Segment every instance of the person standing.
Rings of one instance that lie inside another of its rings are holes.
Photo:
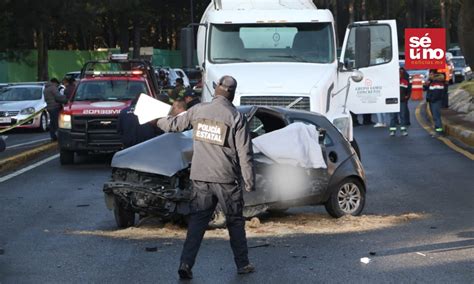
[[[202,101],[200,99],[191,89],[187,89],[184,94],[184,100],[186,103],[187,109],[189,109],[198,104]]]
[[[248,123],[244,115],[238,112],[232,103],[237,85],[237,81],[231,76],[223,76],[215,90],[215,97],[211,102],[198,104],[179,116],[158,119],[157,126],[166,132],[176,132],[194,128],[194,153],[192,158],[190,179],[192,180],[193,196],[190,203],[190,212],[188,230],[181,257],[181,261],[178,271],[180,278],[189,279],[193,278],[192,269],[206,229],[218,203],[224,212],[235,263],[239,274],[252,273],[255,269],[248,259],[248,251],[243,212],[244,203],[242,187],[247,191],[253,191],[255,183],[255,174],[253,166],[253,157],[252,146]]]
[[[121,141],[125,148],[127,148],[143,142],[148,140],[154,137],[158,134],[153,124],[147,123],[140,125],[138,118],[134,113],[135,107],[139,97],[141,93],[138,93],[136,97],[132,100],[131,105],[121,110],[118,117],[117,126],[117,130],[121,138]]]
[[[409,100],[411,92],[411,84],[409,81],[409,76],[405,69],[402,66],[399,70],[400,82],[400,112],[396,113],[391,113],[390,116],[390,127],[389,125],[390,136],[395,136],[397,129],[397,125],[400,120],[400,131],[403,137],[408,135],[408,126],[410,125],[409,118],[408,100]]]
[[[57,135],[59,114],[62,108],[62,104],[67,103],[67,98],[59,93],[58,86],[59,82],[56,78],[52,78],[45,86],[44,93],[45,100],[47,105],[46,108],[48,112],[50,120],[49,130],[51,139],[52,142],[57,141]]]
[[[441,111],[445,90],[444,79],[444,74],[437,73],[436,70],[430,70],[430,78],[425,86],[427,92],[426,99],[429,104],[430,109],[434,123],[434,128],[435,132],[434,137],[439,136],[444,134],[443,129],[441,117]]]
[[[74,91],[76,86],[74,78],[69,78],[68,81],[68,85],[67,83],[66,87],[64,91],[64,94],[68,100],[70,100]]]

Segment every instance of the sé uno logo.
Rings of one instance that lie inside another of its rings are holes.
[[[409,38],[411,50],[409,55],[411,59],[435,59],[439,60],[444,58],[445,54],[443,49],[439,48],[433,49],[435,48],[430,48],[432,42],[428,32],[422,37],[420,38],[416,36],[413,36]]]
[[[446,63],[445,54],[446,56],[445,47],[446,46],[445,39],[445,29],[440,28],[418,29],[420,28],[413,29],[405,29],[405,69],[441,69],[445,68]]]

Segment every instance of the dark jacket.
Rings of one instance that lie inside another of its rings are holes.
[[[437,74],[435,75],[434,75],[433,79],[428,81],[428,84],[424,86],[424,88],[427,92],[426,94],[426,98],[427,102],[434,102],[441,101],[446,93],[444,78],[443,74]]]
[[[138,118],[133,112],[135,107],[129,106],[121,111],[118,118],[117,125],[117,130],[121,137],[121,141],[124,145],[125,148],[127,148],[145,141],[157,136],[154,126],[148,123],[141,125],[139,123]]]
[[[68,99],[64,96],[60,95],[58,90],[56,86],[55,85],[51,83],[47,83],[45,86],[44,93],[45,100],[47,105],[47,110],[57,110],[62,108],[62,104],[66,103]]]
[[[248,191],[254,190],[255,180],[255,175],[253,167],[253,158],[252,145],[247,121],[243,114],[239,113],[233,104],[227,99],[221,96],[217,96],[209,103],[202,103],[195,106],[181,116],[163,118],[158,120],[158,127],[167,132],[176,132],[194,128],[194,151],[191,168],[191,179],[199,181],[218,183],[233,183],[243,178],[245,189]]]
[[[194,98],[190,101],[187,103],[187,108],[188,110],[194,106],[200,103],[201,102],[199,98],[197,97]]]
[[[412,86],[410,82],[405,78],[401,77],[400,80],[400,101],[402,102],[406,102],[409,100],[411,93]]]

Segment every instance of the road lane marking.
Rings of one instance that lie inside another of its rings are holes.
[[[13,145],[6,147],[6,150],[19,147],[28,145],[33,144],[39,142],[48,141],[51,139],[49,138],[43,138],[45,139],[41,139],[27,142]]]
[[[463,155],[472,160],[474,160],[474,154],[471,153],[454,144],[454,143],[445,137],[437,137],[435,138],[441,141],[447,146],[453,150]],[[415,112],[416,118],[418,122],[428,133],[433,134],[434,134],[434,132],[428,124],[426,124],[424,119],[421,114],[421,109],[422,105],[427,105],[423,103],[419,103],[417,107]]]
[[[0,183],[2,183],[13,178],[22,174],[33,169],[51,161],[58,158],[59,156],[59,154],[57,154],[40,161],[29,166],[12,173],[0,178]]]

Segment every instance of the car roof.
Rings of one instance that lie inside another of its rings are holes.
[[[299,114],[312,115],[321,117],[325,117],[319,113],[296,109],[282,107],[266,106],[244,105],[246,106],[239,106],[237,107],[240,113],[247,113],[251,112],[254,107],[258,107],[260,109],[264,109],[280,113],[280,114],[292,116],[290,115],[295,114]]]
[[[8,88],[22,88],[26,87],[33,88],[41,88],[45,85],[43,84],[17,84],[13,85],[7,85],[3,87]]]

